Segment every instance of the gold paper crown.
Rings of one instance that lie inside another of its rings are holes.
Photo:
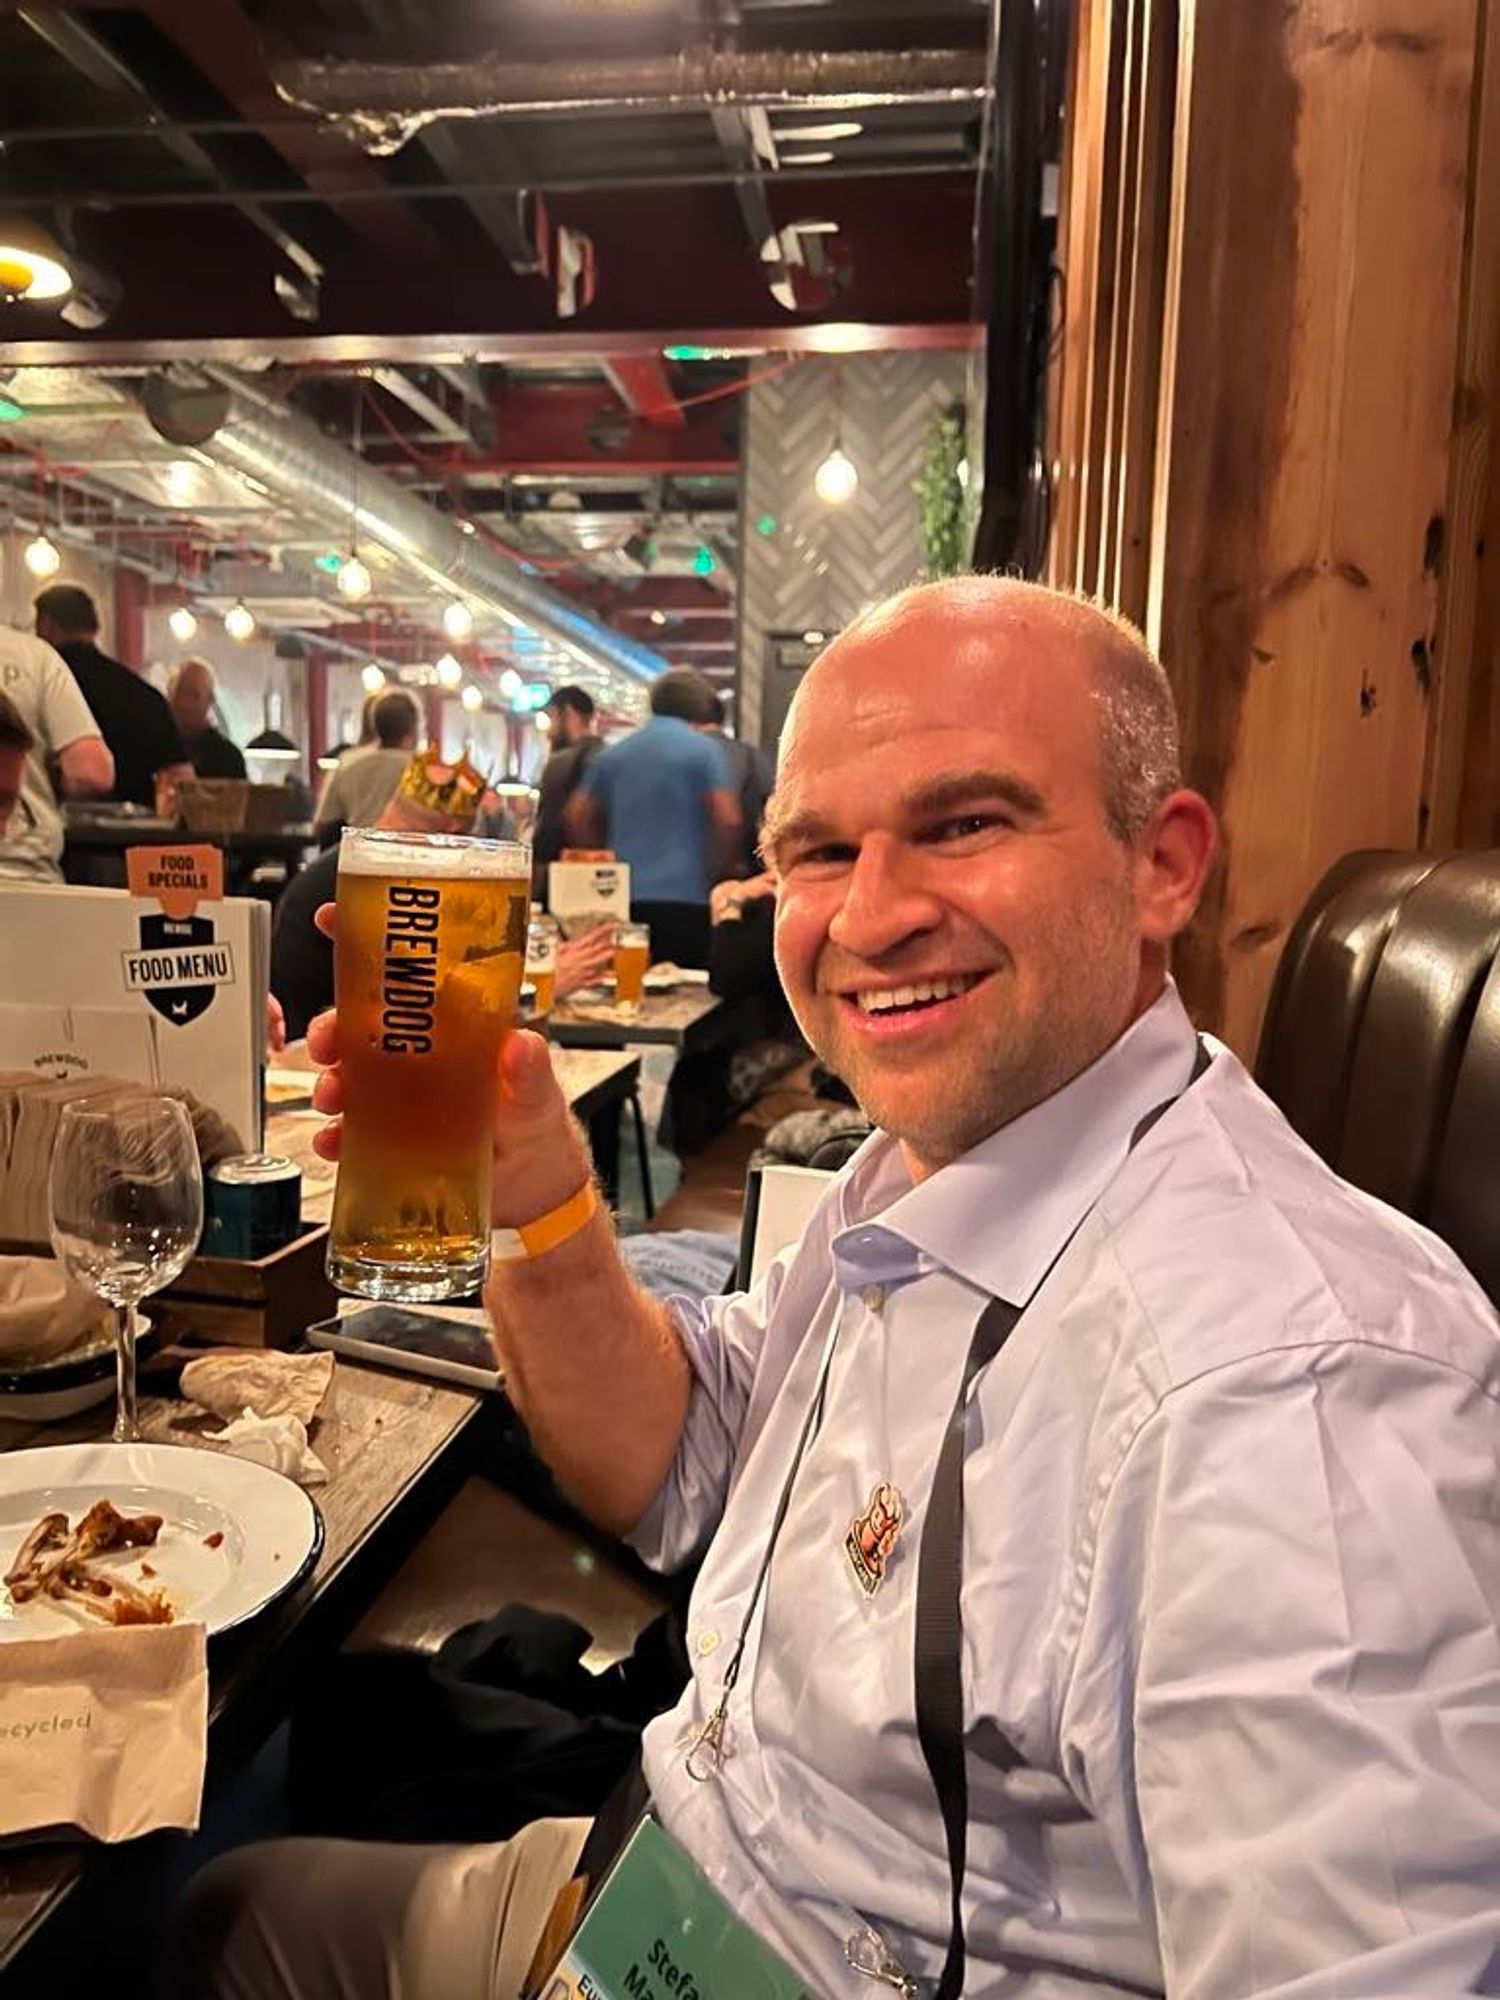
[[[487,786],[486,778],[464,757],[450,763],[442,760],[430,745],[415,754],[408,763],[397,788],[397,796],[434,814],[472,822],[478,811]]]

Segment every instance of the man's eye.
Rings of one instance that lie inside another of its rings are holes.
[[[840,843],[827,843],[804,849],[794,854],[783,863],[783,873],[808,868],[849,866],[855,860],[858,850],[851,845]]]
[[[936,844],[972,838],[994,830],[1003,830],[1012,824],[1003,814],[991,811],[977,811],[949,817],[928,827],[920,837],[925,842]]]

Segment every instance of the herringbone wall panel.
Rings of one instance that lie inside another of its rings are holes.
[[[929,425],[964,394],[965,361],[959,354],[890,352],[803,363],[748,391],[741,509],[739,734],[752,741],[760,736],[767,633],[814,629],[834,632],[873,602],[920,578],[922,561],[918,508],[912,485],[921,468]],[[832,445],[841,377],[843,448],[858,468],[860,480],[855,496],[842,507],[828,507],[815,495],[813,475]],[[763,536],[755,525],[764,516],[775,517],[776,532]]]

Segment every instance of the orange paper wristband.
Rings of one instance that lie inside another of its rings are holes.
[[[568,1200],[518,1229],[496,1228],[491,1235],[491,1256],[494,1261],[503,1262],[535,1259],[558,1247],[580,1231],[596,1213],[599,1205],[595,1182],[591,1178]]]

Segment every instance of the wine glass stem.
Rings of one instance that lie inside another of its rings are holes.
[[[137,1418],[136,1365],[132,1308],[128,1305],[115,1307],[115,1330],[117,1373],[117,1404],[113,1438],[117,1442],[137,1442],[140,1436]]]

